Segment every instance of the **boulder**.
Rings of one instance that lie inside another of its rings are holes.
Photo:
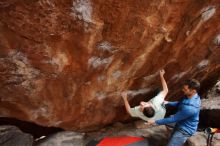
[[[208,1],[174,0],[131,0],[127,1],[123,0],[31,0],[2,0],[0,4],[0,101],[0,117],[13,117],[20,120],[32,122],[47,127],[59,127],[66,130],[83,131],[90,131],[118,121],[125,121],[131,118],[126,114],[120,95],[122,91],[128,91],[136,97],[130,101],[133,106],[142,100],[150,100],[155,89],[161,85],[157,70],[164,68],[166,72],[165,77],[168,83],[170,92],[169,98],[178,100],[182,81],[189,78],[197,78],[204,86],[204,92],[210,85],[210,81],[215,80],[219,77],[220,67],[220,36],[219,18],[220,20],[219,0]]]

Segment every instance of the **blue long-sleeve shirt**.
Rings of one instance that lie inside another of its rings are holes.
[[[176,114],[170,117],[158,120],[155,121],[155,123],[159,125],[163,125],[171,123],[176,123],[176,124],[175,128],[180,129],[186,132],[191,135],[193,135],[196,131],[198,126],[199,118],[200,107],[201,103],[200,96],[197,94],[196,94],[191,98],[184,97],[184,99],[179,102],[169,102],[168,105],[173,106],[178,106],[178,110]]]

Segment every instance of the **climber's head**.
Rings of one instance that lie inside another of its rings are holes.
[[[155,111],[153,107],[151,102],[140,102],[140,108],[141,110],[145,116],[150,118],[154,116],[155,112]]]

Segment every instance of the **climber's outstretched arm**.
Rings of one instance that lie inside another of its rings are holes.
[[[122,96],[125,106],[127,113],[131,115],[132,116],[130,112],[131,107],[130,106],[127,98],[128,96],[126,92],[122,92],[121,96]]]
[[[161,81],[162,87],[163,89],[161,93],[165,96],[164,97],[168,94],[168,87],[166,82],[164,78],[165,71],[163,69],[159,71]]]

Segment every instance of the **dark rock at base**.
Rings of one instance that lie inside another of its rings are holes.
[[[188,146],[207,146],[207,135],[203,132],[197,132],[194,136],[190,137],[187,142],[188,142]],[[220,146],[220,133],[218,133],[214,135],[212,141],[212,145],[210,146]]]
[[[82,146],[86,145],[84,143],[85,134],[83,133],[78,133],[70,131],[66,131],[62,132],[59,132],[55,134],[38,141],[37,143],[36,141],[36,146]]]
[[[7,126],[0,126],[0,145],[3,146],[32,146],[33,144],[33,138],[30,134],[24,133],[16,127],[14,126],[5,125]]]

